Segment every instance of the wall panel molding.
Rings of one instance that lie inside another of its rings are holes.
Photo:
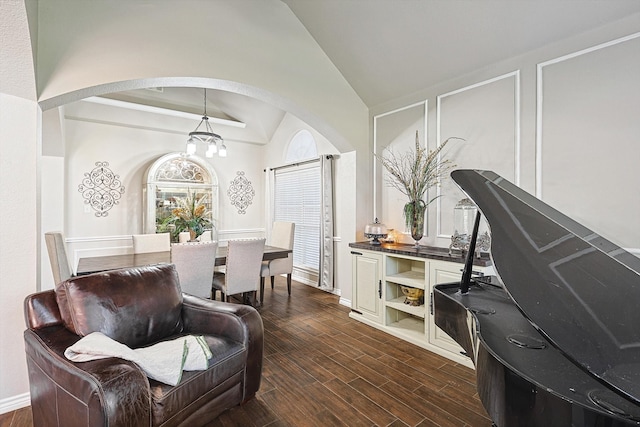
[[[398,149],[397,153],[405,152],[408,147],[413,147],[416,129],[418,131],[421,145],[428,148],[428,100],[424,100],[373,116],[373,153],[381,154],[384,149],[391,145]],[[413,241],[405,231],[402,206],[409,201],[405,196],[400,197],[400,192],[387,186],[389,192],[385,191],[384,178],[386,173],[374,155],[373,157],[372,171],[373,187],[373,219],[378,218],[390,228],[394,228],[400,237],[401,242],[403,238]],[[429,220],[427,215],[425,222],[425,236],[429,236]],[[383,199],[386,195],[391,199]],[[418,122],[418,128],[414,127]]]
[[[637,226],[636,212],[640,209],[640,200],[637,196],[637,167],[640,154],[637,137],[640,133],[640,99],[637,95],[640,91],[640,32],[638,32],[538,63],[536,72],[535,196],[607,239],[637,255],[640,242],[640,230]]]
[[[521,93],[520,70],[511,72],[442,94],[437,97],[436,114],[436,139],[439,145],[448,137],[454,136],[463,137],[466,141],[456,146],[452,160],[458,168],[490,169],[495,171],[516,184],[520,183],[521,165]],[[446,182],[436,188],[436,223],[437,237],[441,239],[450,239],[453,226],[452,222],[453,208],[458,199],[453,194],[463,195],[456,189],[455,184]],[[447,151],[453,151],[450,146]]]
[[[383,118],[415,107],[424,106],[424,126],[423,130],[424,140],[423,142],[426,146],[428,139],[428,128],[427,124],[428,110],[428,100],[424,100],[402,107],[373,116],[373,152],[378,153],[378,121]],[[378,176],[379,172],[378,161],[374,155],[372,167],[373,185],[373,208],[374,218],[379,216],[377,208],[378,202]]]
[[[542,185],[543,179],[542,168],[543,128],[543,116],[545,106],[544,101],[544,69],[566,61],[623,43],[640,37],[640,32],[631,35],[600,44],[562,56],[537,64],[536,81],[536,140],[535,169],[536,173],[535,186],[535,197],[542,199]]]

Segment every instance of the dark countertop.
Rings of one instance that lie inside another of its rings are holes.
[[[350,248],[373,251],[430,259],[461,263],[465,263],[465,259],[461,256],[460,251],[454,251],[450,256],[447,248],[432,247],[426,246],[421,246],[418,250],[412,244],[384,243],[380,245],[373,245],[368,242],[354,242],[349,244]],[[481,258],[474,257],[473,264],[482,267],[493,265],[487,253],[483,254]]]

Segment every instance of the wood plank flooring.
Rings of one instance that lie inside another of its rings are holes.
[[[475,376],[472,370],[349,318],[349,308],[338,304],[337,296],[294,282],[291,299],[287,295],[285,279],[277,278],[275,289],[271,290],[267,282],[264,305],[260,310],[265,325],[265,355],[262,385],[257,397],[244,405],[226,411],[213,423],[212,427],[349,426],[422,426],[490,427],[491,423],[478,398],[475,385]],[[32,427],[30,408],[0,415],[0,427]]]

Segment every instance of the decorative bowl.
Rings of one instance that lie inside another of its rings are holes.
[[[402,292],[405,297],[404,303],[413,306],[419,306],[424,304],[424,290],[422,289],[405,286],[400,286]]]

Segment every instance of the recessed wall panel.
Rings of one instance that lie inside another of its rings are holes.
[[[391,151],[399,157],[410,150],[414,151],[416,130],[418,132],[420,145],[424,148],[426,141],[425,101],[377,116],[374,121],[375,138],[374,142],[375,152],[379,157]],[[408,201],[407,197],[389,184],[390,177],[388,173],[377,159],[374,159],[374,176],[377,199],[374,208],[375,214],[381,222],[401,233],[405,232],[403,212],[403,207]],[[409,236],[398,236],[404,239],[407,243],[413,241]],[[429,233],[428,221],[425,225],[425,236]]]
[[[637,220],[640,209],[640,181],[638,169],[640,161],[640,36],[618,41],[539,65],[539,102],[541,106],[538,135],[538,197],[574,219],[621,246],[629,248],[640,248],[640,227]]]
[[[492,170],[513,182],[519,183],[519,73],[512,73],[438,97],[438,140],[440,144],[450,137],[461,137],[465,141],[450,140],[445,149],[445,156],[452,161],[457,169],[485,169]],[[437,201],[438,237],[446,238],[454,232],[453,211],[456,203],[465,196],[448,176],[439,188],[439,197]]]

